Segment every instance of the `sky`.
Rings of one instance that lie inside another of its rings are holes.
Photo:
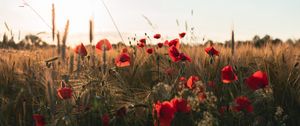
[[[231,30],[234,29],[237,40],[247,40],[252,39],[254,35],[258,35],[262,36],[268,34],[275,38],[279,38],[285,40],[289,38],[294,39],[300,38],[300,0],[103,0],[107,6],[121,33],[125,41],[127,41],[127,37],[136,34],[141,37],[145,33],[151,34],[160,33],[168,38],[174,37],[180,32],[185,32],[185,21],[189,27],[195,27],[195,34],[201,38],[209,39],[222,42],[231,38]],[[54,3],[56,8],[56,17],[57,29],[62,32],[68,18],[70,21],[70,33],[68,37],[68,43],[77,44],[81,42],[88,43],[89,19],[93,18],[95,22],[95,39],[108,38],[115,42],[120,41],[120,39],[110,17],[102,3],[102,0],[25,0],[28,4],[38,12],[46,22],[45,24],[28,6],[20,7],[24,4],[23,0],[0,0],[0,36],[7,32],[4,23],[5,21],[13,31],[16,37],[21,30],[21,37],[28,33],[35,34],[39,32],[47,32],[41,36],[46,40],[51,40],[51,30],[47,25],[51,25],[51,4]],[[154,28],[148,24],[143,15],[147,17],[154,24]],[[178,27],[176,20],[180,23]],[[190,12],[193,11],[193,16]]]

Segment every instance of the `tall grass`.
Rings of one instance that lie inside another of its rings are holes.
[[[65,61],[66,55],[66,51],[67,45],[66,47],[67,38],[69,30],[69,20],[67,20],[65,27],[65,28],[62,41],[62,45],[61,49],[62,47],[61,57],[63,61]]]
[[[163,88],[167,85],[173,86],[178,84],[178,75],[188,77],[191,75],[196,75],[200,77],[203,83],[210,81],[214,81],[218,87],[222,87],[220,80],[220,72],[223,66],[228,65],[228,59],[232,58],[232,49],[216,44],[215,48],[221,52],[219,57],[215,57],[215,62],[210,65],[208,56],[204,51],[205,46],[196,46],[182,45],[181,50],[190,56],[194,60],[190,63],[184,64],[184,74],[180,73],[183,64],[171,63],[167,55],[167,48],[162,48],[156,51],[160,57],[160,71],[158,71],[154,55],[150,55],[139,49],[134,57],[132,48],[128,50],[133,58],[131,67],[125,68],[115,68],[113,62],[109,62],[118,54],[122,47],[117,47],[112,51],[107,52],[106,59],[108,75],[103,77],[101,69],[102,63],[96,63],[94,67],[86,62],[88,59],[84,58],[80,65],[80,74],[76,77],[73,70],[74,60],[74,56],[70,56],[69,62],[65,63],[70,67],[46,67],[43,61],[52,56],[48,52],[52,49],[29,51],[0,50],[2,55],[0,59],[0,78],[1,84],[0,95],[1,99],[0,104],[1,111],[0,125],[31,125],[34,123],[31,117],[34,113],[44,114],[48,124],[55,125],[95,125],[101,122],[100,118],[102,114],[107,113],[114,117],[114,113],[122,107],[126,107],[129,113],[126,117],[127,122],[132,125],[145,125],[151,112],[144,108],[135,107],[133,106],[145,105],[150,108],[155,100],[169,97],[167,87],[164,94],[155,94],[150,87]],[[243,90],[242,94],[248,94],[243,82],[245,78],[257,70],[262,70],[267,72],[269,77],[270,86],[272,93],[265,96],[262,93],[256,92],[254,101],[256,113],[249,115],[248,119],[242,119],[243,124],[252,124],[259,119],[263,119],[267,122],[261,124],[269,123],[275,125],[276,120],[271,116],[275,116],[276,107],[280,106],[287,117],[283,122],[288,125],[295,125],[299,124],[299,113],[300,100],[298,96],[300,93],[300,85],[299,80],[300,76],[299,59],[300,50],[296,47],[291,46],[287,44],[276,45],[268,45],[262,48],[256,48],[252,45],[247,45],[237,46],[235,50],[235,56],[233,62],[239,81],[235,84],[240,86]],[[62,71],[68,71],[69,80],[67,84],[72,86],[74,90],[74,99],[67,102],[57,99],[56,89],[66,73]],[[235,116],[231,115],[221,116],[213,114],[213,118],[218,122],[224,124],[230,124],[236,122]],[[216,91],[211,90],[220,101],[225,94],[226,89]],[[168,76],[164,70],[168,68],[176,70]],[[160,72],[161,79],[157,79],[157,72]],[[223,103],[221,102],[215,106],[219,107]],[[165,86],[157,87],[158,83]],[[266,107],[261,110],[259,106]],[[70,109],[70,113],[65,113]],[[200,118],[203,122],[205,118]],[[76,105],[75,107],[68,104]]]

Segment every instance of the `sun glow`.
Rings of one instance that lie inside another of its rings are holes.
[[[88,28],[89,19],[93,18],[95,13],[94,5],[92,1],[89,2],[81,0],[59,0],[55,1],[54,0],[56,15],[56,22],[58,30],[63,31],[66,23],[69,18],[70,22],[70,34],[74,33],[87,32],[89,27]]]

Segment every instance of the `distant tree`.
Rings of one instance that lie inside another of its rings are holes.
[[[256,36],[253,38],[254,46],[258,48],[263,47],[269,42],[272,40],[270,36],[269,35],[265,35],[262,39],[258,39]]]
[[[25,45],[29,45],[28,44],[33,46],[35,47],[44,48],[42,47],[46,47],[49,45],[47,43],[42,40],[39,36],[35,35],[26,35],[25,38]],[[23,44],[24,46],[24,43]]]
[[[10,37],[12,38],[7,42],[7,47],[16,49],[17,47],[17,45],[14,40],[14,37]]]
[[[257,35],[255,35],[252,40],[254,42],[258,41],[259,39],[260,41],[260,37]]]
[[[288,39],[285,43],[289,45],[294,45],[294,41],[292,39]]]
[[[273,45],[277,45],[282,44],[282,40],[277,38],[271,41],[272,46]]]
[[[7,47],[8,38],[6,34],[3,35],[2,46],[0,47],[4,48],[8,48]]]
[[[262,39],[265,41],[263,42],[267,42],[272,40],[271,36],[269,35],[265,35]]]

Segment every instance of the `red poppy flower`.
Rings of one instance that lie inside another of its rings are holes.
[[[57,89],[57,91],[59,98],[64,99],[70,99],[72,96],[72,92],[73,92],[71,88],[67,87],[66,88],[66,84],[63,80],[61,83],[61,87]]]
[[[96,45],[96,48],[102,51],[103,51],[103,49],[104,47],[107,52],[109,50],[112,49],[112,45],[110,43],[108,39],[104,39],[100,40]]]
[[[191,62],[191,58],[187,55],[183,53],[180,53],[179,58],[181,61],[187,61]]]
[[[75,53],[81,56],[87,56],[87,51],[84,45],[81,43],[81,44],[76,46],[75,49]]]
[[[174,108],[175,108],[177,112],[187,113],[190,112],[191,108],[188,104],[186,100],[182,98],[174,98],[171,100],[171,104],[172,103]]]
[[[173,62],[183,61],[187,61],[191,62],[191,58],[187,55],[183,53],[180,53],[178,49],[174,46],[171,46],[168,51],[170,57]]]
[[[185,82],[186,80],[186,78],[185,77],[181,77],[178,79],[182,82]]]
[[[221,76],[222,82],[226,84],[229,83],[233,82],[234,81],[238,80],[237,76],[236,75],[233,70],[233,68],[229,65],[227,66],[225,66],[221,71]]]
[[[127,53],[128,51],[128,49],[127,48],[123,48],[122,51],[122,53]]]
[[[108,114],[107,113],[103,115],[101,119],[102,121],[102,126],[109,126],[109,124],[110,118]]]
[[[169,42],[168,41],[168,46],[170,46],[168,47],[175,46],[178,50],[180,46],[179,39],[177,38],[175,39],[174,39]]]
[[[147,44],[146,43],[146,38],[143,38],[138,41],[141,43]]]
[[[130,57],[128,53],[121,53],[120,55],[116,57],[115,62],[116,66],[119,67],[125,67],[130,65]]]
[[[35,125],[38,126],[42,126],[46,125],[46,123],[43,115],[39,114],[35,114],[34,113],[33,118],[35,121]]]
[[[169,46],[169,41],[167,40],[165,40],[164,44],[165,46]]]
[[[72,96],[72,89],[67,87],[62,87],[57,90],[58,94],[58,96],[62,99],[70,99]]]
[[[198,99],[200,103],[203,103],[206,99],[207,97],[205,93],[203,92],[199,92],[198,95]]]
[[[218,57],[219,55],[219,51],[215,50],[216,49],[212,46],[205,48],[205,52],[211,56],[217,55]]]
[[[156,45],[160,48],[164,47],[163,46],[163,43],[159,43]]]
[[[233,110],[238,112],[244,110],[250,113],[251,112],[253,112],[253,106],[251,104],[250,100],[245,96],[241,96],[237,97],[234,101],[235,105],[233,106]]]
[[[155,34],[153,37],[156,39],[160,39],[161,37],[161,35],[159,34]]]
[[[149,54],[151,54],[155,51],[154,50],[153,48],[149,48],[145,51]]]
[[[180,33],[179,34],[180,39],[181,38],[185,37],[186,33],[184,32]]]
[[[268,81],[267,74],[261,71],[258,71],[256,72],[246,79],[246,83],[250,89],[255,90],[262,88],[264,88],[268,85]]]
[[[178,49],[174,46],[173,46],[169,48],[168,52],[170,57],[173,62],[177,62],[181,59],[179,59],[180,54]]]
[[[189,89],[193,89],[194,88],[194,84],[198,81],[199,81],[199,78],[196,76],[190,76],[188,80],[186,85]]]
[[[137,44],[137,46],[141,48],[145,47],[145,43],[140,42],[140,43]]]
[[[154,106],[153,108],[154,114],[153,116],[155,117],[156,116],[159,121],[158,122],[156,120],[155,125],[156,126],[171,126],[171,123],[174,117],[174,115],[176,111],[176,110],[173,106],[173,104],[168,101],[164,101],[163,103],[157,102]],[[159,125],[158,123],[159,122]]]

